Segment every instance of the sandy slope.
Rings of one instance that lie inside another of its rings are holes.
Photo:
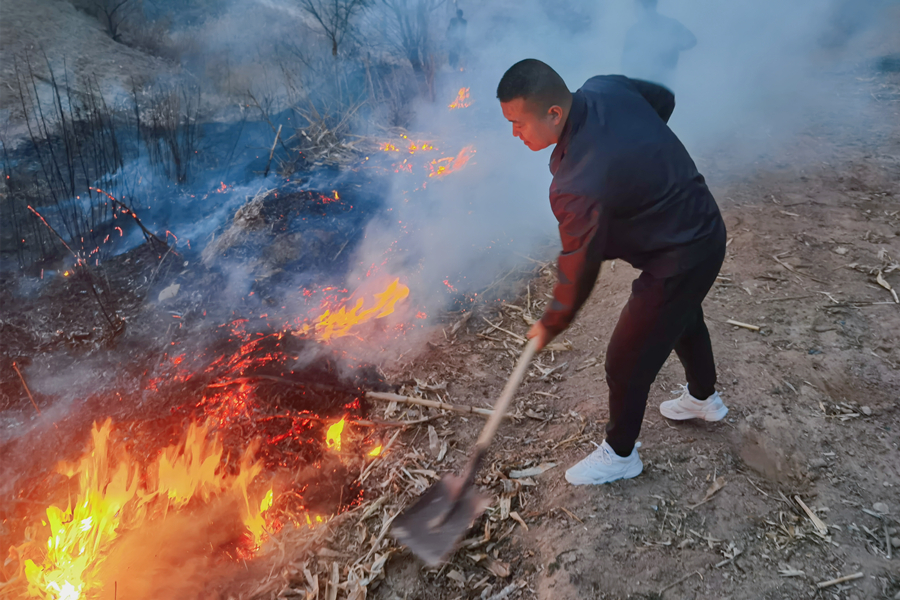
[[[127,95],[133,77],[140,84],[158,75],[176,70],[176,66],[112,40],[97,20],[77,10],[70,3],[63,0],[8,1],[0,2],[0,81],[0,122],[10,122],[11,130],[3,133],[5,138],[13,138],[22,128],[21,117],[22,111],[18,96],[15,69],[17,64],[21,75],[27,75],[30,63],[38,82],[39,94],[49,95],[49,72],[46,55],[61,85],[65,66],[70,72],[70,82],[75,90],[84,89],[84,76],[98,81],[108,102]]]

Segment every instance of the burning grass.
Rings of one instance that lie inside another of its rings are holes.
[[[189,597],[273,598],[294,589],[311,598],[362,598],[380,578],[390,556],[397,551],[387,535],[392,519],[409,500],[425,489],[447,451],[444,445],[436,458],[403,448],[398,435],[401,430],[443,416],[438,409],[389,422],[397,407],[388,407],[382,420],[371,418],[365,391],[393,389],[375,367],[355,364],[334,342],[342,335],[353,343],[367,336],[365,327],[377,327],[390,311],[407,304],[408,288],[390,277],[381,285],[348,295],[346,290],[323,291],[322,304],[302,323],[285,324],[283,329],[255,330],[247,319],[236,319],[215,329],[214,341],[197,345],[192,339],[211,339],[209,331],[177,339],[132,404],[152,407],[153,418],[137,416],[98,423],[73,446],[76,451],[37,487],[47,492],[29,497],[47,499],[17,514],[11,538],[17,540],[13,559],[3,570],[5,589],[23,598],[89,599],[119,593],[128,598]],[[324,316],[341,314],[354,319],[339,326]],[[432,387],[406,390],[419,396]]]
[[[338,420],[328,417],[327,402],[320,415],[311,411],[284,409],[271,404],[276,387],[287,385],[269,380],[258,388],[246,381],[237,390],[210,387],[214,392],[192,411],[184,436],[168,445],[159,445],[181,421],[175,416],[161,431],[150,422],[114,423],[109,419],[92,427],[88,447],[73,461],[57,465],[53,497],[43,514],[22,514],[20,542],[11,549],[14,566],[6,565],[4,587],[19,597],[74,600],[103,597],[113,590],[132,598],[186,597],[227,584],[229,565],[268,556],[268,540],[284,529],[302,535],[362,501],[356,477],[375,458],[368,456],[379,444],[369,440],[371,427],[358,419],[362,411],[359,399],[346,398]],[[178,580],[191,582],[183,589],[177,586]],[[327,391],[313,395],[327,399]]]
[[[15,550],[24,560],[24,572],[28,585],[28,595],[37,598],[57,598],[69,600],[94,597],[106,587],[103,574],[106,559],[117,539],[129,533],[159,522],[169,513],[179,514],[191,505],[216,503],[232,505],[244,529],[237,538],[221,540],[221,547],[237,555],[251,554],[278,523],[266,521],[265,516],[272,504],[272,489],[260,493],[249,488],[262,472],[262,463],[256,458],[258,442],[248,446],[237,460],[232,474],[223,461],[223,441],[205,424],[191,423],[183,440],[163,449],[149,466],[142,469],[125,445],[111,440],[112,419],[92,428],[90,448],[74,463],[59,463],[57,470],[71,481],[68,506],[64,509],[52,504],[46,511],[46,519],[32,525],[26,532],[27,541]],[[42,547],[41,540],[46,540],[46,552]]]
[[[426,465],[420,457],[404,454],[397,443],[399,430],[424,421],[415,418],[392,422],[369,419],[364,391],[390,389],[374,366],[352,365],[345,346],[321,347],[342,337],[361,339],[403,326],[403,318],[383,322],[409,297],[409,290],[398,278],[372,278],[377,289],[323,293],[321,304],[304,318],[260,331],[239,317],[217,328],[201,347],[186,334],[167,340],[162,365],[145,372],[142,389],[126,399],[164,413],[96,421],[67,448],[54,448],[70,458],[58,464],[53,474],[36,474],[38,494],[18,493],[30,502],[10,512],[11,556],[0,570],[0,588],[16,597],[69,600],[101,598],[220,597],[264,598],[303,588],[306,598],[365,598],[368,587],[379,578],[393,549],[386,533],[408,496],[421,492],[428,480],[407,470],[410,464]],[[330,193],[282,189],[263,192],[234,218],[244,227],[238,239],[209,247],[223,255],[269,217],[271,230],[286,233],[289,209],[301,219],[354,209],[335,189]],[[363,139],[381,159],[368,164],[416,174],[424,185],[465,167],[476,151],[471,146],[446,152],[401,132],[387,140]],[[352,146],[339,141],[344,136],[316,114],[297,135],[311,144],[302,153],[316,165],[335,152],[339,163],[354,159],[359,168],[367,165]],[[111,195],[93,188],[124,214],[137,218]],[[168,254],[168,249],[151,274],[148,292]],[[181,330],[184,314],[171,313]],[[177,166],[177,144],[171,142],[172,159]],[[280,195],[290,202],[263,204]],[[457,108],[469,106],[461,90]],[[181,182],[188,177],[175,174],[171,179]]]
[[[381,292],[359,298],[351,310],[326,298],[320,316],[302,331],[251,331],[241,318],[218,330],[218,340],[198,350],[187,341],[174,343],[161,366],[138,395],[149,396],[157,412],[168,407],[171,416],[155,420],[94,423],[85,450],[58,464],[53,475],[45,476],[40,488],[47,491],[46,509],[17,511],[11,539],[19,539],[10,550],[12,558],[3,569],[4,588],[21,597],[60,600],[92,599],[120,592],[132,598],[192,597],[234,584],[233,566],[237,560],[271,565],[273,548],[305,543],[312,531],[364,501],[359,481],[386,449],[372,422],[365,420],[364,389],[388,389],[374,368],[365,365],[347,366],[345,354],[325,349],[320,341],[355,334],[361,324],[386,317],[409,293],[408,288],[395,279]],[[179,532],[197,539],[180,541]],[[183,589],[174,582],[190,582]]]

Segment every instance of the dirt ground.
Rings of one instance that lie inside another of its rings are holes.
[[[710,178],[728,227],[728,251],[721,274],[704,305],[719,370],[719,389],[731,412],[722,423],[667,422],[656,408],[684,383],[683,370],[673,354],[652,388],[640,441],[644,472],[636,479],[600,486],[573,487],[564,481],[563,472],[602,442],[607,410],[603,363],[605,346],[637,272],[618,261],[607,270],[574,325],[560,337],[572,350],[541,354],[518,396],[517,413],[526,417],[502,427],[482,480],[495,495],[495,507],[486,519],[494,533],[484,542],[480,520],[452,562],[439,570],[423,570],[407,553],[391,561],[375,598],[733,598],[895,598],[900,591],[900,451],[900,346],[900,306],[885,286],[900,287],[900,123],[896,73],[865,80],[853,76],[843,81],[850,93],[883,94],[872,106],[871,130],[848,132],[820,124],[777,152],[761,157],[754,173],[741,181],[717,181],[718,168],[732,160],[726,151],[698,161]],[[490,407],[521,349],[513,336],[475,317],[455,340],[436,333],[429,353],[401,371],[408,376],[447,386],[450,402]],[[520,337],[528,330],[525,315],[539,316],[553,284],[553,270],[544,267],[514,303],[488,319]],[[481,420],[450,418],[435,430],[449,445],[448,459],[434,469],[444,471],[462,463],[481,426]],[[510,481],[510,471],[555,464],[540,476]],[[828,532],[819,534],[795,498],[799,498],[824,522]],[[418,430],[406,440],[428,456],[428,435]],[[819,589],[816,584],[858,572],[862,577]],[[496,560],[510,570],[507,577],[496,577]],[[730,319],[754,326],[752,330],[726,323]],[[502,508],[502,496],[509,498],[508,516]],[[885,537],[894,537],[888,559]]]

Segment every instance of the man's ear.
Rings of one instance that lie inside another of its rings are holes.
[[[554,125],[559,125],[562,119],[564,112],[562,108],[557,105],[552,105],[548,110],[548,115],[552,118]]]

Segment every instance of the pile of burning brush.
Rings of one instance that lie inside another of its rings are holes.
[[[154,378],[148,380],[142,393],[158,411],[168,409],[168,417],[115,422],[109,418],[90,427],[85,445],[64,450],[71,458],[58,464],[54,473],[38,476],[18,490],[19,502],[3,510],[9,557],[2,566],[0,588],[12,597],[69,600],[101,598],[224,597],[239,589],[244,597],[266,597],[261,581],[275,589],[297,574],[288,568],[307,546],[321,543],[320,529],[341,524],[340,515],[357,510],[367,501],[361,484],[382,454],[381,428],[366,418],[364,391],[389,389],[373,366],[349,367],[343,354],[322,349],[322,343],[358,331],[361,325],[387,317],[409,293],[396,279],[373,297],[325,308],[316,319],[284,331],[247,331],[245,319],[221,329],[219,340],[201,349],[175,344]],[[48,493],[43,506],[30,495],[35,488]],[[357,568],[355,581],[367,580]],[[314,577],[307,566],[301,576]],[[236,576],[235,565],[247,566]]]
[[[338,338],[388,331],[383,322],[407,297],[410,290],[397,279],[388,279],[373,293],[323,301],[317,316],[260,331],[241,318],[219,327],[214,342],[197,348],[184,338],[171,344],[161,363],[134,394],[115,394],[144,407],[129,418],[57,421],[44,414],[35,429],[43,431],[37,442],[23,435],[15,452],[37,454],[41,441],[63,439],[45,450],[64,459],[50,472],[44,468],[16,482],[10,505],[0,507],[0,529],[8,556],[0,566],[0,596],[60,600],[188,598],[257,598],[294,597],[362,600],[380,577],[394,547],[386,536],[392,521],[409,499],[422,493],[448,448],[432,456],[404,452],[397,440],[403,428],[439,417],[445,405],[434,401],[414,415],[389,405],[384,418],[400,413],[401,420],[379,420],[371,417],[365,394],[391,389],[375,367],[355,362],[345,348],[327,346]],[[224,255],[250,240],[266,217],[267,231],[288,231],[285,207],[317,214],[340,198],[306,190],[280,189],[260,194],[236,215],[234,239],[226,237],[203,256]],[[422,177],[418,188],[463,168],[476,152],[470,145],[449,156],[430,143],[397,131],[383,139],[366,138],[367,151],[379,153],[392,172]],[[310,113],[307,127],[295,133],[309,165],[361,160],[358,149],[343,140],[342,125]],[[462,89],[450,109],[469,107],[468,89]],[[316,240],[304,230],[308,245]]]

